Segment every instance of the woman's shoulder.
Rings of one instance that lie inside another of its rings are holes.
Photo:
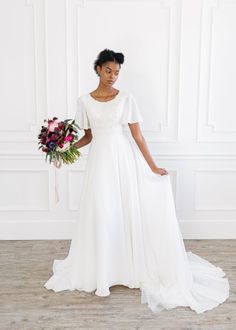
[[[124,97],[131,98],[136,98],[134,93],[133,92],[128,90],[126,90],[122,91],[122,92],[124,96]]]
[[[77,98],[77,100],[84,100],[87,96],[89,93],[82,93],[84,94],[80,94]]]

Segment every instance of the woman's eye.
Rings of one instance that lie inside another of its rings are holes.
[[[106,73],[110,74],[112,72],[110,71],[106,71]],[[118,72],[114,73],[117,75],[120,73]]]

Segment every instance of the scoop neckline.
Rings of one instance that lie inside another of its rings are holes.
[[[101,103],[106,103],[111,102],[118,98],[121,93],[121,90],[119,90],[119,91],[113,99],[106,101],[102,101],[96,100],[93,96],[92,97],[90,93],[88,93],[89,97],[96,102]]]

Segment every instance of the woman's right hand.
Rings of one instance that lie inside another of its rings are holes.
[[[160,175],[167,175],[168,173],[166,169],[164,168],[157,168],[159,167],[152,169],[153,172]]]

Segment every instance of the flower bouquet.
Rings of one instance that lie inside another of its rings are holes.
[[[78,130],[79,126],[76,124],[74,119],[68,119],[59,122],[57,117],[53,117],[53,119],[44,120],[47,124],[42,126],[40,134],[38,136],[39,141],[38,144],[40,145],[38,149],[43,149],[41,150],[47,154],[45,160],[46,162],[49,156],[49,162],[54,164],[57,168],[61,167],[62,162],[66,164],[71,164],[75,162],[81,154],[78,150],[73,144],[78,140]]]

